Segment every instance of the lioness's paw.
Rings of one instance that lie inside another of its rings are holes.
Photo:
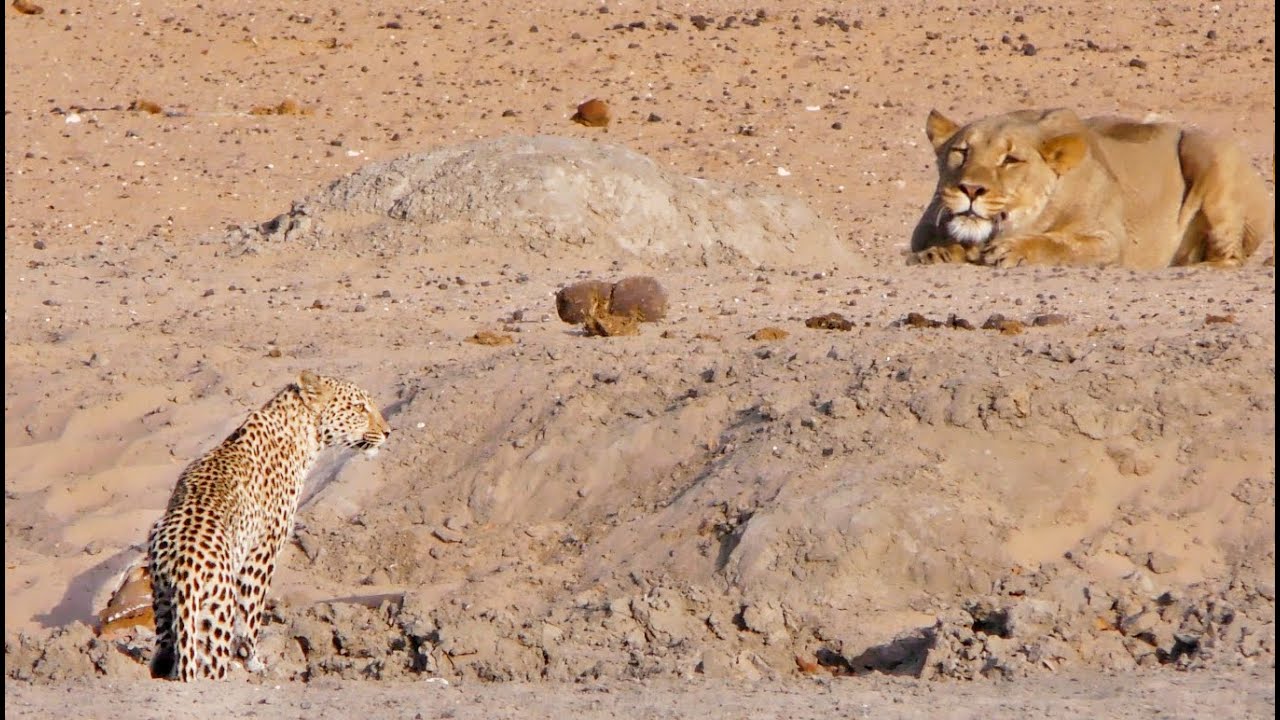
[[[967,261],[968,255],[966,248],[958,244],[949,244],[929,247],[910,256],[908,260],[909,264],[963,263]]]
[[[982,260],[984,264],[1005,268],[1013,267],[1032,262],[1031,254],[1027,243],[1014,239],[996,239],[989,241],[983,253]]]

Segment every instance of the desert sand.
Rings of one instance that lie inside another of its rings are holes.
[[[585,2],[379,4],[380,10],[322,0],[278,5],[45,2],[37,15],[5,7],[5,716],[351,717],[1244,717],[1274,716],[1275,285],[1273,240],[1236,271],[907,266],[907,242],[936,178],[923,121],[933,107],[960,121],[1031,106],[1171,120],[1234,136],[1274,194],[1274,3],[1256,2],[857,5]],[[329,452],[308,483],[295,540],[283,553],[262,638],[266,675],[184,687],[147,678],[151,639],[145,625],[99,636],[97,616],[164,507],[179,471],[306,368],[355,380],[379,399],[396,432],[376,460]],[[595,337],[557,318],[555,293],[570,282],[653,276],[667,292],[666,316],[619,336]],[[581,102],[605,102],[609,124],[573,122]],[[844,330],[805,321],[839,312]]]

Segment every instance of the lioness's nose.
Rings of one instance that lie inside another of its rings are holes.
[[[984,186],[976,184],[966,183],[962,183],[958,186],[964,194],[970,199],[972,200],[985,194],[987,190]]]

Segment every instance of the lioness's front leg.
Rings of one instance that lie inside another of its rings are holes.
[[[1107,233],[1078,233],[1062,231],[1027,235],[994,238],[988,241],[982,255],[982,262],[1000,267],[1013,267],[1026,264],[1072,265],[1112,265],[1119,260],[1118,243]]]
[[[908,264],[932,264],[978,262],[981,257],[981,250],[976,246],[967,247],[959,243],[951,243],[947,244],[935,245],[914,253],[908,258]]]

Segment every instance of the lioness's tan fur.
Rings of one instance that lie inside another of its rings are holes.
[[[1199,130],[1167,123],[1143,123],[1104,117],[1081,120],[1070,110],[1026,110],[979,120],[962,127],[933,110],[925,128],[936,152],[939,175],[938,189],[912,235],[912,262],[977,262],[1000,266],[1028,264],[1081,265],[1119,265],[1132,268],[1154,268],[1203,262],[1226,267],[1240,266],[1275,231],[1272,204],[1263,181],[1234,144]]]

